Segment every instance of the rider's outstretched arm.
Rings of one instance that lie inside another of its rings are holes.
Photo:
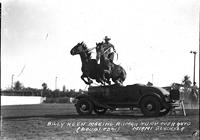
[[[115,46],[111,44],[111,48],[112,47],[114,52],[116,53],[116,51],[114,47]]]

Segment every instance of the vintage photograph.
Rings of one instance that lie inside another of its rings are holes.
[[[0,0],[1,38],[1,110],[0,139],[5,140],[95,140],[199,140],[199,2],[194,0],[97,0]]]

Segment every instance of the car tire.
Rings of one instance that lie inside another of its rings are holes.
[[[151,117],[155,117],[159,116],[160,110],[160,102],[158,98],[153,96],[146,96],[148,97],[144,97],[141,101],[140,104],[141,110],[144,115],[144,116]]]
[[[78,99],[76,106],[75,104],[77,112],[79,115],[90,115],[92,113],[94,106],[92,102],[90,100],[86,99],[80,99],[79,101]]]
[[[98,115],[102,115],[106,113],[107,109],[105,108],[95,106],[94,108],[94,112]]]

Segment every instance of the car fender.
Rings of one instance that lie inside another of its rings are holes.
[[[141,102],[143,98],[150,96],[153,96],[159,99],[159,102],[161,100],[161,96],[158,94],[151,92],[153,93],[146,93],[141,96],[139,100],[139,105],[140,103]]]
[[[142,94],[144,95],[140,98],[139,102],[139,106],[143,98],[150,96],[153,96],[157,98],[160,102],[160,104],[164,106],[165,108],[169,108],[169,104],[166,102],[164,98],[160,96],[161,95],[153,92],[149,92],[145,94]]]

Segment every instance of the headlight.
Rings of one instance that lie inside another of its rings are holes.
[[[70,97],[70,103],[74,103],[72,104],[76,103],[76,99],[72,97]]]
[[[168,102],[170,101],[170,96],[169,95],[165,95],[165,101]]]

